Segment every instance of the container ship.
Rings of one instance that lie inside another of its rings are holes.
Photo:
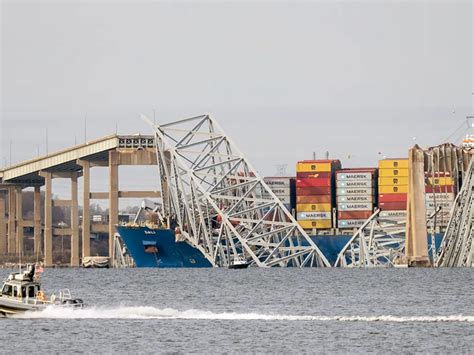
[[[396,221],[406,220],[406,214],[408,183],[408,160],[404,158],[380,160],[377,168],[359,168],[343,169],[340,160],[309,160],[299,161],[296,166],[296,177],[288,176],[265,177],[264,181],[281,201],[324,254],[330,263],[334,264],[338,255],[357,229],[372,215],[375,209],[381,209],[380,217]],[[127,250],[137,267],[159,267],[163,268],[196,267],[211,267],[211,264],[200,251],[175,235],[175,229],[155,225],[132,225],[118,225],[117,230]],[[427,175],[426,194],[426,203],[427,215],[433,214],[435,206],[433,201],[437,201],[436,207],[443,209],[437,214],[435,240],[436,248],[441,244],[442,230],[449,222],[449,214],[455,195],[453,179],[448,172],[432,176]]]

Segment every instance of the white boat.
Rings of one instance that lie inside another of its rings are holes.
[[[69,289],[60,290],[57,294],[55,293],[48,297],[41,289],[41,283],[37,274],[35,274],[35,265],[29,265],[27,270],[22,273],[13,273],[4,281],[0,297],[0,315],[5,316],[27,311],[36,311],[43,310],[49,306],[73,308],[83,308],[84,304],[82,300],[77,298],[72,298]]]

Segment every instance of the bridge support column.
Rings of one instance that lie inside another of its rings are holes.
[[[71,176],[71,266],[75,267],[79,267],[79,238],[78,215],[78,178],[77,173],[73,172]]]
[[[15,190],[16,204],[16,252],[19,256],[24,254],[24,235],[23,224],[22,201],[22,188],[18,186]]]
[[[9,198],[8,207],[8,254],[16,254],[15,228],[16,210],[15,204],[16,206],[16,201],[13,187],[10,187],[8,194]]]
[[[119,188],[118,166],[119,162],[119,152],[115,151],[110,151],[109,154],[109,257],[112,257],[113,253],[113,241],[115,230],[115,226],[118,222],[118,204],[119,196],[118,192]]]
[[[7,252],[7,233],[6,229],[5,208],[5,197],[4,195],[0,195],[0,255],[6,254]]]
[[[90,256],[90,162],[85,160],[78,160],[78,164],[82,166],[83,170],[83,194],[82,198],[83,202],[82,223],[82,258]]]
[[[40,173],[45,179],[45,198],[44,203],[45,207],[44,218],[44,266],[49,267],[53,266],[53,259],[52,255],[53,251],[52,239],[53,235],[52,224],[52,173],[48,172],[42,172]]]
[[[40,186],[35,186],[34,189],[34,252],[37,256],[42,253],[41,238],[41,195]]]
[[[430,266],[430,262],[428,254],[425,196],[424,154],[424,153],[422,149],[416,145],[409,150],[409,171],[407,213],[406,236],[405,253],[408,266]]]

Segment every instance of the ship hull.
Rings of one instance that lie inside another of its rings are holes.
[[[137,267],[181,268],[211,267],[210,262],[203,256],[201,252],[184,241],[177,242],[173,231],[166,229],[151,229],[147,227],[141,227],[119,226],[117,230],[134,260]],[[339,253],[351,238],[353,236],[345,234],[346,235],[321,235],[311,236],[312,239],[326,257],[331,265],[335,263]],[[436,246],[438,249],[443,235],[439,233],[436,237]]]
[[[212,266],[208,260],[203,256],[201,252],[184,241],[176,241],[174,231],[167,229],[152,229],[144,227],[118,226],[117,230],[135,262],[137,267],[181,268],[199,268]]]

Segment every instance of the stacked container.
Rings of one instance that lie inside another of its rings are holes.
[[[333,227],[332,218],[332,210],[335,205],[334,183],[335,183],[334,175],[335,171],[341,169],[341,164],[339,160],[309,160],[298,162],[296,169],[297,173],[296,188],[296,201],[297,219],[302,228],[307,230],[316,229],[329,229]]]
[[[379,161],[379,172],[378,187],[379,191],[378,200],[378,205],[381,210],[380,215],[382,217],[387,217],[391,219],[405,219],[406,217],[408,182],[408,159],[385,159]]]
[[[451,208],[455,197],[454,188],[454,180],[449,172],[438,172],[432,176],[426,172],[426,185],[425,190],[426,210],[428,218],[435,210],[435,208],[442,207],[441,211],[436,214],[436,226],[445,227],[449,221]]]
[[[350,228],[359,227],[372,215],[374,206],[376,203],[376,188],[377,168],[360,168],[358,169],[345,169],[336,172],[336,196],[338,228]]]
[[[294,207],[295,209],[296,198],[295,177],[265,177],[264,181],[269,187],[272,191],[281,201],[287,209],[291,212]]]

